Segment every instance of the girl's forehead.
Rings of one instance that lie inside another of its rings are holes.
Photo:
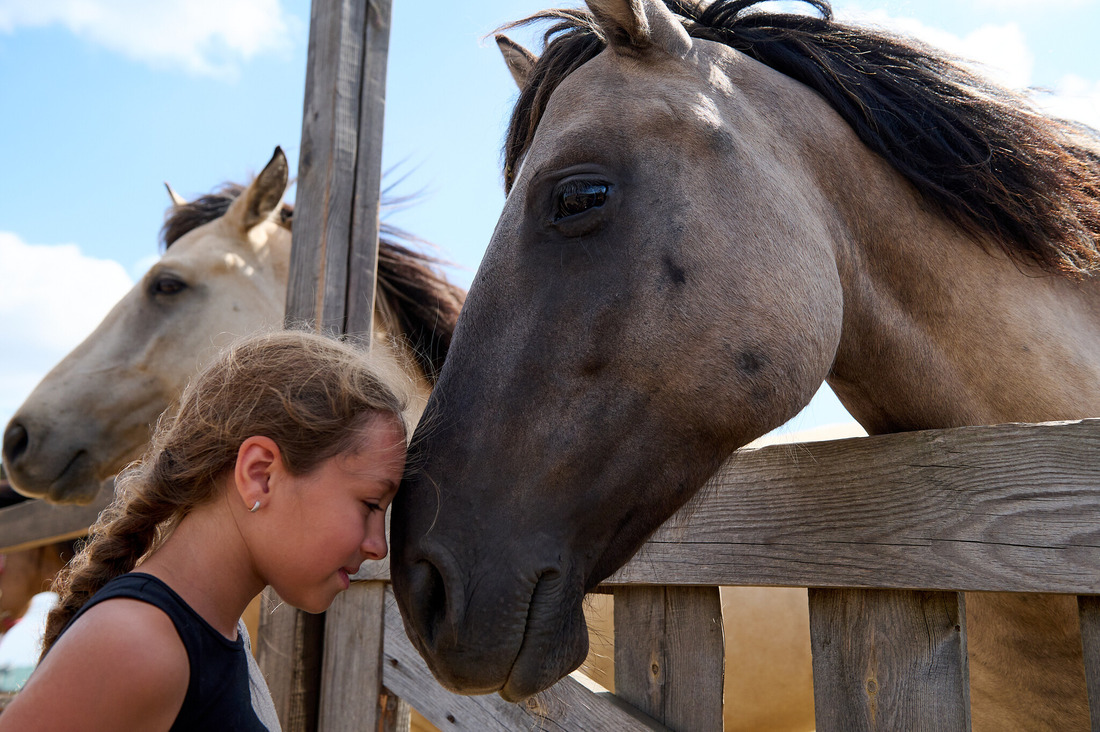
[[[404,467],[406,452],[406,444],[404,432],[399,421],[393,418],[384,420],[373,420],[361,429],[359,437],[349,449],[334,457],[341,468],[347,472],[358,475],[382,477],[394,472],[400,473]]]

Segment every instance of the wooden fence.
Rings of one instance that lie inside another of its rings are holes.
[[[720,730],[722,726],[722,661],[724,653],[717,585],[809,586],[816,709],[818,730],[969,728],[964,591],[1050,592],[1078,595],[1090,701],[1100,700],[1100,589],[1100,419],[1075,422],[963,428],[744,450],[735,455],[692,503],[670,519],[606,585],[615,592],[616,695],[605,693],[576,674],[524,704],[508,704],[496,696],[460,697],[445,691],[436,683],[406,637],[387,585],[388,563],[372,563],[353,586],[361,599],[335,605],[324,624],[323,677],[317,720],[298,727],[328,730],[375,729],[399,696],[442,730],[550,730],[638,729]],[[79,510],[24,504],[0,511],[0,550],[53,540],[56,535],[29,538],[26,517],[48,516],[58,535],[80,530],[60,524],[62,514],[84,522]],[[891,638],[888,655],[880,642],[872,652],[875,636]]]
[[[1078,594],[1093,719],[1100,719],[1100,600],[1100,485],[1100,421],[1070,423],[978,427],[746,450],[736,454],[691,504],[667,522],[606,586],[615,594],[615,696],[574,675],[522,705],[508,704],[496,696],[460,697],[440,689],[404,634],[387,582],[388,564],[373,563],[324,616],[310,616],[272,602],[262,614],[257,652],[287,731],[399,729],[408,725],[407,701],[443,730],[718,730],[722,728],[723,640],[718,585],[808,586],[818,730],[968,729],[969,720],[964,589]],[[329,332],[367,333],[371,322],[389,0],[313,0],[288,313],[290,321],[312,320]],[[0,551],[38,545],[83,532],[110,496],[107,488],[89,508],[62,508],[27,503],[0,511]],[[888,649],[874,640],[890,637]]]

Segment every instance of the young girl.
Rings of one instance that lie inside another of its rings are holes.
[[[146,457],[119,478],[116,499],[93,529],[87,545],[54,583],[61,599],[47,622],[42,661],[23,689],[0,717],[0,730],[278,730],[270,697],[252,663],[240,617],[248,603],[269,584],[285,602],[312,613],[325,610],[365,559],[380,559],[386,555],[385,515],[404,470],[406,429],[402,401],[357,349],[324,337],[291,331],[250,338],[236,345],[206,369],[184,391],[176,415],[162,417]]]

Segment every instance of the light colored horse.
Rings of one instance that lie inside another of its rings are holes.
[[[505,144],[508,199],[465,304],[450,353],[411,449],[421,469],[406,479],[393,508],[391,574],[406,628],[438,678],[456,690],[521,698],[548,686],[586,657],[581,598],[631,557],[654,528],[690,499],[732,451],[793,416],[827,379],[848,410],[871,433],[989,423],[1067,419],[1100,415],[1100,253],[1100,145],[1081,128],[1041,116],[1023,98],[992,86],[919,44],[831,21],[824,0],[811,2],[823,17],[766,13],[744,1],[716,0],[702,8],[673,0],[587,0],[588,10],[543,14],[558,23],[542,56],[512,51],[512,71],[524,83]],[[974,729],[1087,729],[1089,724],[1076,605],[1068,596],[969,594],[965,600]]]
[[[163,230],[167,248],[163,256],[78,347],[50,371],[14,415],[4,434],[3,459],[13,486],[23,494],[58,503],[91,501],[100,485],[143,452],[156,417],[175,401],[189,378],[230,339],[265,328],[282,327],[290,257],[292,209],[281,201],[289,179],[285,155],[278,148],[270,162],[248,187],[232,186],[189,203],[178,197]],[[380,242],[378,291],[374,316],[374,358],[391,360],[409,375],[411,423],[415,423],[445,353],[464,293],[431,269],[432,260],[384,238]]]

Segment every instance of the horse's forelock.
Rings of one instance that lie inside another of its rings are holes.
[[[1095,133],[1037,113],[1025,97],[982,81],[952,57],[934,52],[919,42],[834,22],[828,0],[804,0],[819,16],[765,12],[753,7],[764,0],[715,0],[707,5],[680,0],[663,0],[672,11],[684,18],[690,36],[721,42],[809,86],[823,96],[868,147],[885,158],[948,218],[983,241],[992,234],[1010,256],[1055,272],[1078,274],[1100,271],[1100,167],[1096,163]],[[509,27],[550,20],[555,24],[544,34],[545,49],[532,70],[512,114],[504,151],[505,190],[511,189],[519,161],[524,157],[552,94],[565,77],[596,56],[606,45],[592,16],[579,10],[541,12]]]
[[[532,68],[511,115],[503,153],[505,190],[510,191],[521,160],[530,144],[552,93],[565,78],[582,65],[593,58],[606,47],[606,41],[593,17],[584,11],[572,9],[561,9],[544,11],[500,28],[497,32],[545,21],[553,21],[553,25],[544,34],[544,50]]]

